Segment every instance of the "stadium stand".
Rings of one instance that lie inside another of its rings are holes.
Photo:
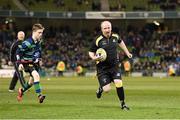
[[[116,26],[114,30],[120,34],[122,38],[131,50],[133,52],[134,58],[131,62],[133,66],[132,67],[132,71],[136,71],[143,72],[145,76],[153,71],[167,72],[168,66],[173,65],[178,71],[180,68],[180,50],[179,31],[156,30],[151,27],[147,25],[139,27],[131,25],[125,23],[127,28],[120,28]],[[44,52],[43,54],[45,63],[43,67],[54,69],[57,63],[61,60],[65,62],[67,70],[74,71],[76,66],[80,65],[89,70],[94,70],[94,64],[87,55],[89,44],[99,31],[99,29],[94,28],[94,31],[90,31],[85,29],[78,32],[73,30],[68,26],[49,27],[45,32]],[[21,3],[27,10],[40,11],[99,11],[103,10],[118,11],[144,11],[169,10],[171,11],[180,10],[180,0],[18,0],[20,5]],[[0,20],[0,68],[5,68],[9,66],[9,60],[8,56],[9,52],[9,48],[12,43],[15,39],[18,28],[17,29],[16,24],[9,21],[5,23],[2,18]],[[0,0],[0,10],[21,10],[14,3],[9,0]],[[27,36],[28,36],[32,27],[24,26],[23,30],[26,32]],[[121,60],[122,61],[126,58],[124,54],[120,52]]]
[[[165,11],[169,10],[171,11],[180,10],[180,0],[15,0],[18,1],[28,10],[37,11],[101,11],[103,10],[108,11],[106,10],[115,11],[157,11],[161,10]],[[9,1],[11,0],[1,0],[0,3],[0,9],[9,10],[9,9],[16,10],[21,10],[13,3]],[[104,8],[105,5],[105,10]]]
[[[18,10],[18,8],[14,3],[13,4],[11,0],[0,0],[0,10]]]
[[[120,10],[121,11],[150,11],[155,10],[153,11],[162,10],[166,11],[169,10],[179,10],[180,8],[179,9],[180,1],[178,0],[132,0],[134,1],[130,0],[109,0],[110,8],[110,10],[116,11]]]
[[[158,33],[147,27],[139,28],[132,26],[128,26],[127,31],[123,30],[116,29],[116,33],[118,31],[125,42],[131,50],[134,56],[133,62],[131,60],[132,66],[132,70],[135,71],[143,72],[144,75],[147,75],[153,71],[156,72],[167,72],[169,65],[173,65],[178,71],[180,68],[180,50],[179,31],[165,32]],[[44,67],[50,69],[55,69],[56,65],[57,65],[58,61],[64,61],[66,65],[67,71],[74,71],[79,64],[88,70],[94,70],[94,63],[90,59],[87,54],[90,43],[99,31],[95,29],[93,33],[87,30],[84,30],[77,32],[72,31],[68,26],[62,26],[60,27],[50,27],[46,31],[44,35],[45,41],[43,45],[44,49],[43,53]],[[9,48],[16,36],[17,28],[13,23],[7,23],[9,24],[2,23],[0,29],[0,53],[1,63],[0,67],[2,68],[8,67],[10,62],[8,56],[9,52]],[[122,61],[127,57],[123,53],[119,52],[121,61]],[[26,33],[30,31],[29,27],[24,28]]]

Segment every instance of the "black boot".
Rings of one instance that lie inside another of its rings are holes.
[[[98,99],[101,98],[103,90],[100,86],[96,92],[96,95]]]
[[[124,110],[130,110],[130,108],[126,105],[124,101],[122,101],[121,104],[121,109]]]

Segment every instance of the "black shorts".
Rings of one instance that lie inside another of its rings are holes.
[[[106,85],[112,83],[110,82],[114,82],[114,79],[122,79],[121,76],[121,71],[119,67],[111,67],[113,68],[105,69],[97,69],[97,75],[100,86],[102,87]]]
[[[25,73],[26,72],[27,72],[32,76],[31,72],[32,74],[32,71],[36,70],[38,73],[39,69],[39,66],[33,63],[23,63]]]

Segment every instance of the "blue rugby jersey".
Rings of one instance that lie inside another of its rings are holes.
[[[16,56],[18,61],[26,61],[33,62],[37,59],[41,57],[41,43],[39,42],[35,42],[32,38],[31,36],[30,38],[29,38],[22,42],[22,44],[18,46],[17,53],[16,51]]]

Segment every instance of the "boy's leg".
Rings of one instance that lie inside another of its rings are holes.
[[[33,72],[32,70],[32,75],[34,79],[34,86],[36,94],[38,95],[39,101],[41,104],[44,100],[45,98],[46,97],[42,95],[42,89],[40,83],[40,78],[39,74],[35,69]]]
[[[27,81],[24,85],[23,90],[23,94],[25,92],[32,87],[33,83],[33,77],[30,76],[29,81]]]
[[[19,88],[18,90],[18,94],[17,99],[18,101],[22,101],[22,99],[24,92],[25,92],[30,88],[32,87],[33,83],[33,78],[31,76],[28,82],[27,80],[26,84],[25,82],[22,87],[24,88]]]
[[[20,101],[21,101],[24,93],[25,92],[30,88],[31,88],[31,87],[33,84],[33,77],[30,77],[29,81],[26,82],[23,75],[23,71],[19,71],[17,66],[16,65],[16,69],[18,72],[17,71],[19,79],[22,86],[22,88],[19,88],[18,93],[17,100]],[[31,71],[34,70],[33,65],[32,67],[28,64],[23,64],[24,67],[24,71],[29,72],[30,76],[31,75]]]

